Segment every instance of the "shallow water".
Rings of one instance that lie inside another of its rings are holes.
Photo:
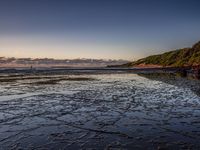
[[[133,74],[100,74],[98,75],[68,75],[52,76],[57,79],[62,78],[59,82],[52,84],[34,84],[44,80],[44,77],[40,78],[36,78],[18,79],[13,82],[2,82],[0,86],[0,149],[80,149],[113,149],[117,148],[126,149],[160,149],[164,148],[169,149],[199,149],[200,145],[199,141],[200,137],[200,97],[195,94],[190,88],[177,86],[160,81],[153,80]],[[63,78],[78,78],[82,78],[83,80],[63,80]],[[91,78],[93,80],[84,80],[85,79]]]

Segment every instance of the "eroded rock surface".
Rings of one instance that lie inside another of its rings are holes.
[[[200,137],[200,98],[188,88],[183,88],[131,74],[118,74],[104,75],[98,75],[78,76],[78,78],[87,79],[91,78],[93,80],[61,80],[55,84],[31,84],[34,83],[39,83],[45,79],[39,78],[17,80],[14,82],[2,82],[0,86],[0,149],[77,149],[145,149],[199,149],[200,145],[199,141]],[[55,78],[67,78],[63,75]],[[67,76],[71,78],[75,76]]]

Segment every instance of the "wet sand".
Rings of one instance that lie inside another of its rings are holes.
[[[200,145],[199,141],[200,137],[200,98],[196,92],[188,86],[180,86],[165,81],[171,81],[168,79],[162,80],[158,77],[151,78],[131,73],[119,72],[121,73],[103,73],[89,74],[85,73],[71,74],[31,74],[27,75],[19,74],[1,74],[0,79],[1,83],[0,88],[0,149],[4,150],[9,149],[106,149],[199,149]],[[179,79],[173,79],[179,82]]]

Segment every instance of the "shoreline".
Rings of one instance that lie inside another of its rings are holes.
[[[149,67],[144,68],[142,67],[129,68],[121,67],[123,68],[115,67],[48,67],[28,68],[24,67],[20,68],[21,67],[17,68],[0,68],[0,74],[57,74],[61,73],[64,74],[101,74],[106,73],[104,74],[119,73],[128,73],[145,74],[152,73],[150,74],[157,73],[165,73],[174,74],[178,75],[182,77],[192,77],[198,79],[200,79],[200,68],[186,67],[157,67],[153,68]]]

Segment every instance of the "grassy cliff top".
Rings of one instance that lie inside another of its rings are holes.
[[[128,63],[123,65],[125,67],[132,67],[142,65],[156,65],[166,67],[164,66],[175,67],[191,66],[200,65],[200,41],[194,45],[190,48],[185,48],[171,51],[161,54],[149,56],[145,58],[140,59],[136,61]]]

